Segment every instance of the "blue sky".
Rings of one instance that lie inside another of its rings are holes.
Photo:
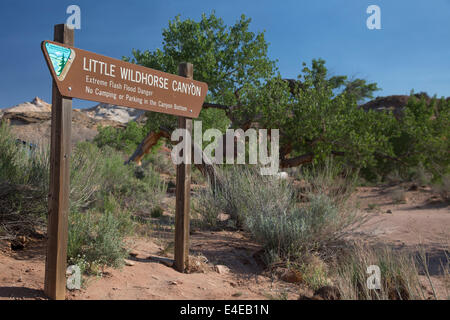
[[[123,1],[45,1],[1,0],[0,5],[0,38],[2,43],[0,53],[0,108],[8,107],[26,101],[38,96],[49,102],[51,98],[51,78],[40,49],[40,41],[53,38],[53,24],[66,22],[66,8],[73,3],[81,7],[81,30],[76,31],[75,46],[80,48],[116,58],[131,54],[131,48],[153,50],[161,46],[162,40],[161,32],[178,13],[183,18],[199,19],[202,13],[209,13],[213,10],[229,25],[234,23],[242,13],[252,18],[251,30],[256,31],[266,31],[266,38],[269,43],[269,57],[278,60],[278,68],[284,78],[295,78],[300,71],[302,61],[309,62],[314,58],[324,58],[332,74],[364,78],[382,88],[376,95],[409,94],[410,90],[423,91],[440,96],[450,96],[450,0],[417,1],[409,0],[318,0],[266,1],[246,0],[208,1],[204,0],[176,1],[133,0]],[[366,28],[367,8],[371,3],[381,7],[381,30],[370,30]],[[92,106],[96,102],[74,100],[74,107]]]

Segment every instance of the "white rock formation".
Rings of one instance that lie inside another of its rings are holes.
[[[0,111],[7,112],[51,112],[51,104],[47,103],[38,97],[36,97],[30,102],[25,102],[9,108],[3,109]]]
[[[140,116],[145,113],[145,111],[131,108],[113,105],[101,103],[89,109],[79,109],[83,112],[89,116],[95,119],[100,119],[117,121],[122,123],[126,123],[132,120],[136,120]]]

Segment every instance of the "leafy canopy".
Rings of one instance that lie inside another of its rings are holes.
[[[373,98],[373,93],[379,89],[376,83],[369,83],[363,79],[350,79],[343,75],[330,76],[323,59],[312,60],[311,65],[304,64],[297,79],[283,79],[276,68],[276,62],[268,58],[268,46],[263,33],[250,31],[250,19],[242,15],[234,25],[228,26],[213,13],[209,15],[203,14],[198,22],[191,19],[181,20],[179,15],[163,31],[163,44],[161,49],[150,51],[132,50],[132,57],[123,59],[137,64],[175,74],[180,62],[190,62],[194,64],[194,79],[208,83],[209,91],[206,102],[216,104],[203,109],[200,115],[204,130],[214,127],[224,131],[229,127],[246,129],[256,124],[259,128],[280,129],[280,157],[282,166],[288,167],[323,159],[331,155],[339,155],[345,163],[357,168],[391,168],[393,163],[414,165],[418,163],[435,162],[446,157],[448,142],[448,101],[433,102],[431,106],[425,102],[412,101],[405,107],[404,118],[397,120],[391,112],[365,111],[357,105],[367,99]],[[176,127],[176,117],[157,113],[149,113],[146,129],[156,131],[162,126],[170,130]]]

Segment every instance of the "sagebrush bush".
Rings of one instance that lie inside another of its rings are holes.
[[[355,224],[359,222],[359,215],[351,211],[342,211],[328,196],[321,194],[316,195],[311,195],[309,203],[301,207],[293,207],[283,211],[268,211],[264,210],[246,217],[246,226],[258,242],[262,244],[266,250],[274,252],[283,259],[296,259],[300,257],[305,253],[310,251],[323,252],[331,250],[331,246],[343,238]]]
[[[124,231],[128,224],[124,215],[120,216],[115,213],[108,211],[101,213],[93,211],[85,212],[71,212],[69,216],[68,257],[69,263],[79,264],[83,262],[93,267],[98,266],[109,266],[118,267],[122,265],[127,253],[124,247],[124,237],[126,234]]]
[[[362,222],[364,217],[356,211],[343,206],[343,197],[335,192],[331,193],[332,197],[323,193],[321,188],[318,193],[308,192],[309,201],[302,205],[297,204],[295,190],[289,181],[278,179],[272,176],[260,176],[256,168],[248,167],[234,167],[223,171],[223,178],[220,185],[213,190],[205,190],[198,199],[196,209],[206,222],[213,225],[217,223],[217,215],[222,212],[229,214],[263,246],[271,260],[280,259],[296,259],[308,251],[321,251],[325,252],[327,247],[343,238],[355,227]]]
[[[214,184],[210,183],[208,188],[202,191],[197,200],[195,208],[198,213],[203,217],[204,221],[211,225],[215,225],[219,213],[228,213],[236,223],[238,227],[243,227],[244,219],[248,214],[262,210],[276,210],[281,211],[293,204],[293,192],[287,183],[277,180],[269,176],[260,176],[257,168],[241,166],[225,167],[221,172],[221,182]]]
[[[41,146],[36,146],[24,145],[16,140],[11,133],[9,125],[4,122],[0,122],[0,182],[6,182],[17,185],[30,185],[44,189],[48,187],[49,153],[48,148]]]

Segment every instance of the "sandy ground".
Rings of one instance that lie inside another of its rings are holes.
[[[258,246],[250,242],[239,233],[221,231],[219,232],[200,232],[192,235],[191,253],[195,256],[201,252],[208,260],[210,266],[206,266],[202,271],[188,274],[179,273],[172,268],[147,258],[151,256],[161,256],[162,247],[146,239],[129,239],[130,245],[138,255],[129,259],[134,265],[118,269],[106,268],[102,277],[90,277],[83,285],[81,290],[67,293],[66,299],[131,299],[135,300],[146,299],[262,299],[275,298],[283,294],[294,299],[298,296],[298,288],[282,281],[273,280],[269,277],[260,275],[262,270],[252,255],[259,250]],[[44,242],[40,241],[31,244],[23,251],[4,253],[0,256],[0,299],[45,299],[42,292],[44,278],[45,258],[44,253],[45,247]],[[229,271],[222,273],[218,273],[212,263],[227,266]]]
[[[258,257],[259,246],[251,241],[243,233],[224,231],[216,232],[196,231],[191,236],[191,255],[196,256],[201,255],[208,259],[208,267],[202,268],[203,272],[186,274],[179,273],[172,268],[147,258],[151,256],[161,256],[164,246],[158,239],[146,238],[129,239],[130,247],[137,253],[137,257],[129,257],[134,265],[125,266],[121,269],[106,269],[103,277],[90,277],[80,291],[67,292],[67,299],[273,299],[284,297],[296,299],[305,292],[301,285],[289,283],[273,279],[264,272]],[[445,256],[444,251],[449,252],[450,226],[450,211],[448,205],[440,202],[427,187],[405,192],[405,203],[392,200],[399,186],[385,187],[360,187],[354,198],[360,209],[369,215],[369,221],[358,232],[356,236],[376,244],[387,244],[401,249],[416,252],[419,245],[426,251],[430,264],[430,273],[440,296],[445,299],[445,284],[440,274],[440,262]],[[45,255],[45,242],[41,240],[30,242],[23,251],[11,251],[5,243],[0,242],[0,299],[45,299],[42,291],[44,279]],[[214,265],[224,265],[230,270],[221,274],[215,270]]]

